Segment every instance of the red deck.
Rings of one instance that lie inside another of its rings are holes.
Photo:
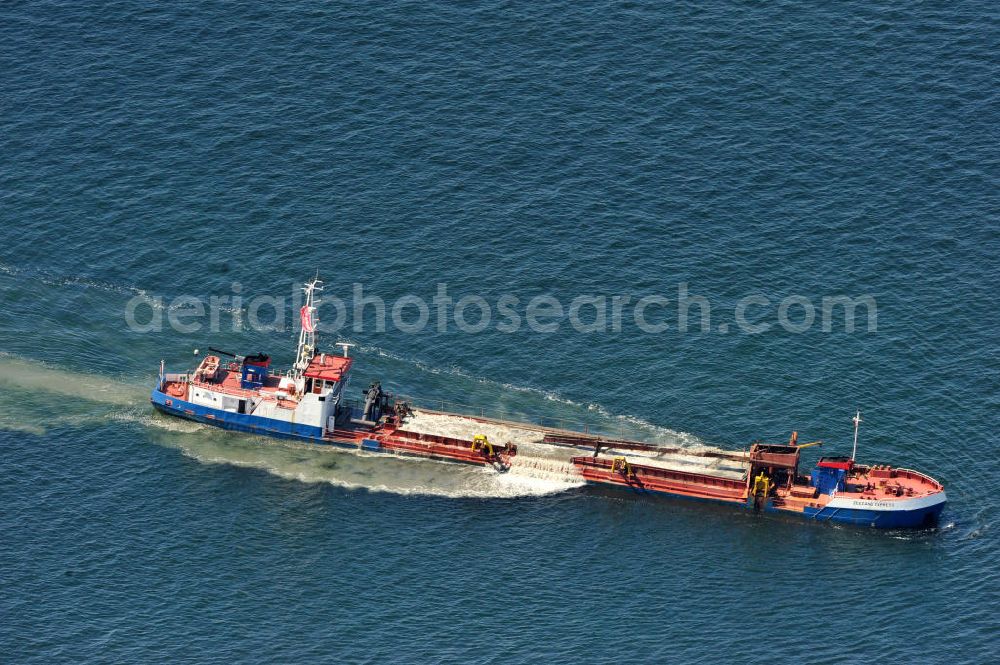
[[[277,375],[267,375],[260,389],[246,389],[242,387],[242,376],[236,363],[229,363],[222,366],[217,356],[207,356],[200,364],[191,377],[190,381],[166,381],[163,388],[165,394],[182,399],[189,399],[189,386],[195,386],[208,390],[242,398],[258,397],[268,400],[274,400],[283,408],[294,409],[299,404],[294,393],[279,399],[278,394],[281,377]]]
[[[350,357],[337,356],[330,354],[320,354],[313,357],[304,373],[304,377],[336,382],[341,380],[350,370],[353,361]]]
[[[932,478],[916,471],[905,469],[896,469],[885,466],[855,467],[852,473],[847,477],[846,490],[837,494],[841,497],[859,498],[883,501],[925,496],[943,491],[943,486]]]

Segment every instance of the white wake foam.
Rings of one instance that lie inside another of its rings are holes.
[[[360,453],[306,444],[302,445],[267,439],[231,436],[207,436],[203,432],[198,435],[165,439],[165,443],[179,449],[185,454],[204,463],[221,464],[260,469],[279,477],[307,483],[324,483],[348,489],[361,489],[405,495],[423,495],[450,498],[468,498],[489,499],[547,495],[565,491],[583,484],[578,481],[521,473],[499,473],[491,468],[463,466],[384,454]]]
[[[41,392],[69,396],[87,401],[114,404],[132,404],[141,401],[145,395],[145,390],[134,385],[96,375],[71,372],[34,361],[27,361],[8,355],[0,355],[0,386],[32,392]]]
[[[97,375],[78,373],[0,353],[0,386],[28,393],[45,393],[114,406],[110,410],[54,415],[45,423],[52,426],[84,426],[89,423],[113,421],[143,427],[153,433],[153,438],[203,462],[258,468],[278,476],[305,482],[320,482],[351,489],[460,498],[505,498],[554,494],[578,487],[584,482],[568,458],[586,453],[586,449],[543,444],[544,431],[518,423],[478,421],[467,417],[416,411],[406,424],[408,430],[437,434],[469,440],[476,434],[486,434],[494,444],[516,443],[520,451],[505,474],[490,467],[472,467],[386,454],[359,453],[310,444],[300,444],[224,432],[208,426],[155,413],[146,404],[147,387]],[[649,425],[650,431],[658,431],[668,445],[708,449],[697,437]],[[677,455],[667,461],[654,455],[649,460],[680,468],[703,468],[718,461]],[[42,435],[45,430],[33,422],[12,417],[0,419],[0,428]],[[643,453],[626,452],[630,459]]]

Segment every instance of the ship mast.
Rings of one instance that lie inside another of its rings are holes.
[[[854,440],[852,454],[851,458],[852,462],[856,459],[856,454],[858,435],[858,431],[860,423],[863,422],[860,416],[860,411],[858,410],[855,417],[853,418],[854,428]]]
[[[292,370],[292,375],[296,380],[300,379],[315,354],[316,345],[315,334],[316,325],[318,321],[316,314],[319,301],[316,297],[316,292],[323,290],[322,283],[317,277],[303,286],[305,297],[304,305],[300,309],[300,334],[298,343],[296,360]]]

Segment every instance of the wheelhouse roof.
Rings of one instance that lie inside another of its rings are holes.
[[[331,354],[319,354],[313,357],[303,375],[308,378],[339,382],[349,371],[354,359],[348,357],[338,356]]]

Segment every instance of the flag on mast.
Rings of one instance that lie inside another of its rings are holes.
[[[313,333],[315,329],[313,318],[313,308],[304,305],[300,310],[300,316],[301,326],[304,331],[308,333]]]

